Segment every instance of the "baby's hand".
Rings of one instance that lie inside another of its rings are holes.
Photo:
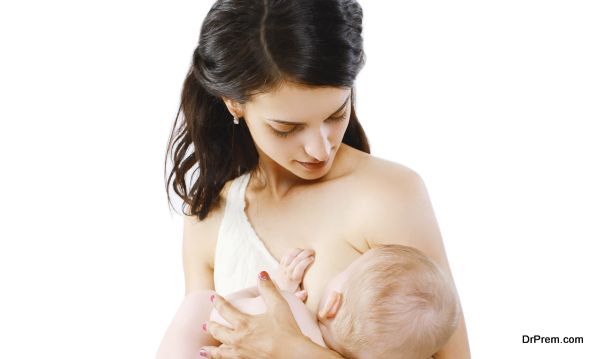
[[[299,291],[299,286],[303,279],[306,269],[314,260],[314,251],[309,249],[303,250],[304,249],[295,248],[284,255],[278,267],[274,280],[279,289],[288,291],[297,295],[303,302],[306,298],[306,291]]]

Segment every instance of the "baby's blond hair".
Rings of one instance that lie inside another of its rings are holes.
[[[336,341],[343,350],[340,354],[347,358],[357,358],[356,353],[366,353],[373,358],[399,358],[422,359],[430,357],[444,345],[456,329],[459,313],[459,304],[453,285],[443,271],[421,252],[414,248],[401,245],[385,245],[371,249],[363,255],[370,255],[362,265],[351,273],[349,285],[342,295],[342,306],[332,322],[331,331]]]

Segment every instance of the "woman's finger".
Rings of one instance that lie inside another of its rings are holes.
[[[286,300],[284,299],[266,271],[262,271],[259,275],[258,285],[260,293],[267,307],[267,311],[272,312],[276,310],[281,310],[287,308],[287,310],[291,312],[288,305]]]
[[[240,354],[236,353],[234,349],[231,346],[223,344],[218,347],[201,347],[198,358],[223,359],[241,359],[243,358]]]
[[[212,346],[207,346],[201,348],[198,353],[198,358],[209,358],[213,359],[218,358],[218,353],[217,351],[218,347]]]
[[[248,319],[248,315],[240,311],[230,303],[222,297],[217,294],[215,294],[213,301],[213,305],[220,315],[235,328]]]
[[[238,336],[233,328],[231,329],[216,322],[209,321],[203,325],[203,329],[206,328],[205,330],[215,339],[222,343],[226,342],[230,342],[233,338]]]

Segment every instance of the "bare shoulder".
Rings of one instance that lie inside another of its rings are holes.
[[[357,150],[352,150],[355,161],[359,164],[353,174],[354,180],[353,184],[357,190],[363,194],[376,197],[383,196],[410,194],[410,192],[415,190],[415,185],[419,186],[422,185],[422,178],[415,170],[405,165],[374,156]]]
[[[184,221],[189,224],[194,226],[195,228],[202,227],[208,227],[215,224],[215,222],[219,222],[219,217],[222,216],[224,209],[224,204],[226,203],[227,193],[230,186],[233,180],[228,180],[225,184],[219,195],[219,200],[216,206],[212,208],[205,218],[200,221],[197,216],[192,216],[184,215]],[[186,205],[186,212],[190,212],[189,206]]]
[[[184,237],[188,243],[193,245],[201,241],[203,242],[202,247],[204,253],[208,248],[210,253],[214,253],[214,249],[220,225],[223,218],[228,191],[233,181],[233,179],[226,182],[220,193],[219,202],[208,214],[205,218],[201,220],[196,216],[190,216],[184,215]],[[212,261],[213,259],[211,255],[211,268],[214,268]]]
[[[418,173],[407,166],[367,154],[355,172],[352,186],[357,200],[362,204],[358,207],[360,212],[360,224],[369,247],[379,244],[401,244],[414,246],[432,255],[443,262],[441,251],[441,239],[438,226],[424,181]]]

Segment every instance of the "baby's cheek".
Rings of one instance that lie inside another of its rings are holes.
[[[211,321],[216,322],[231,329],[233,329],[229,322],[228,322],[220,315],[216,309],[212,309],[209,319]]]

